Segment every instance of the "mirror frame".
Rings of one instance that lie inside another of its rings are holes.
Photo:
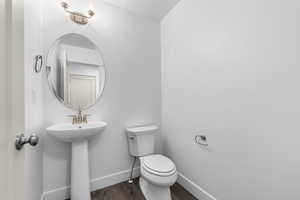
[[[65,104],[63,99],[59,97],[56,90],[53,85],[53,83],[50,77],[51,70],[51,66],[48,66],[47,64],[49,57],[50,52],[55,46],[61,38],[67,35],[78,35],[85,38],[94,44],[97,51],[97,52],[101,57],[103,61],[103,65],[99,66],[102,67],[104,72],[104,76],[103,87],[101,87],[100,94],[92,105],[82,108],[81,107],[81,111],[87,110],[98,103],[102,97],[107,83],[107,74],[106,63],[101,50],[99,48],[96,42],[90,38],[84,35],[77,33],[72,33],[74,32],[70,33],[63,34],[53,42],[52,43],[47,51],[46,59],[44,63],[45,63],[45,65],[47,80],[48,87],[51,92],[55,97],[63,106],[73,110],[75,111],[79,111],[71,105],[67,104]]]

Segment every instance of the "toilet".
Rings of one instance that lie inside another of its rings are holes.
[[[129,154],[140,159],[140,174],[141,174],[139,182],[140,187],[146,199],[147,200],[171,200],[170,187],[172,185],[176,182],[177,178],[177,172],[175,164],[167,157],[159,154],[155,154],[154,150],[155,148],[155,134],[157,134],[159,130],[158,126],[154,125],[147,125],[149,126],[130,127],[126,129],[128,139],[129,147]]]

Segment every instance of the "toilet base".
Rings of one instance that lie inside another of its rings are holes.
[[[171,198],[170,187],[157,186],[152,184],[144,179],[143,177],[140,177],[139,184],[142,191],[146,199],[147,200],[171,200]]]

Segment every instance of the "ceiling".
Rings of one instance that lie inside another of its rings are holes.
[[[117,6],[128,10],[135,13],[148,17],[152,18],[156,20],[160,20],[181,0],[103,0],[106,2],[115,6]]]

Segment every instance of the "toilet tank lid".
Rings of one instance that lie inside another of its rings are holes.
[[[126,128],[126,130],[128,133],[137,134],[147,134],[145,133],[150,132],[158,130],[160,128],[156,125],[148,125],[146,126],[142,126],[130,127]]]

